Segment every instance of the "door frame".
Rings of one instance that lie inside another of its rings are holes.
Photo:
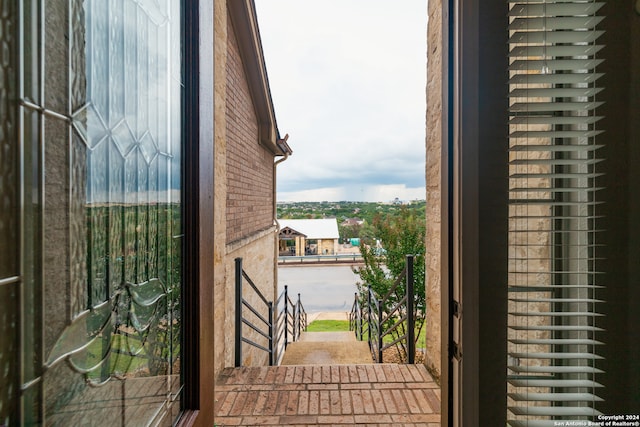
[[[441,175],[443,204],[442,217],[442,317],[443,353],[442,364],[442,425],[452,426],[475,425],[506,425],[507,307],[508,203],[508,49],[508,3],[503,0],[444,0],[443,5],[443,102],[442,115],[443,166]]]

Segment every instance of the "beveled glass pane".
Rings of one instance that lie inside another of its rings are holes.
[[[125,75],[124,60],[125,56],[124,49],[125,48],[124,41],[125,36],[124,17],[125,12],[123,0],[113,0],[108,2],[109,8],[109,48],[108,52],[109,56],[109,126],[113,128],[117,124],[124,119],[125,112],[124,105],[126,93],[125,92]]]
[[[41,53],[40,40],[41,29],[40,26],[40,6],[41,2],[37,0],[26,0],[22,2],[23,6],[23,18],[22,22],[23,48],[21,54],[23,62],[23,73],[21,76],[22,93],[20,95],[26,100],[35,104],[40,103],[41,77],[41,62],[40,57]],[[8,45],[10,46],[18,46],[17,41]],[[8,2],[5,4],[17,5],[17,2]],[[17,11],[11,12],[17,15]]]
[[[31,165],[31,169],[26,169],[23,179],[23,192],[24,202],[22,220],[23,239],[24,245],[20,253],[24,267],[22,305],[23,323],[22,358],[23,380],[27,383],[34,380],[41,374],[42,360],[42,308],[43,290],[41,246],[42,242],[42,177],[43,171],[41,154],[40,127],[41,121],[38,113],[29,109],[21,109],[23,124],[21,131],[21,138],[23,142],[23,148],[24,164]],[[38,387],[34,387],[24,398],[38,399]],[[29,408],[35,408],[39,402],[35,400],[23,403]],[[27,410],[23,415],[27,421],[30,416],[37,414]]]
[[[90,308],[91,288],[88,284],[88,252],[90,248],[88,238],[89,225],[86,220],[89,210],[86,197],[88,189],[92,184],[88,175],[91,167],[87,147],[77,133],[73,132],[71,144],[71,172],[69,217],[68,219],[70,236],[69,241],[69,271],[71,312],[69,316],[73,317]]]
[[[72,167],[69,163],[70,157],[69,130],[66,121],[40,117],[44,124],[44,184],[43,229],[44,237],[42,249],[43,269],[43,297],[46,302],[43,316],[46,327],[44,331],[44,355],[49,353],[74,313],[78,313],[86,308],[86,286],[81,282],[86,274],[85,258],[86,250],[86,230],[84,226],[84,186],[81,190],[82,194],[78,195],[78,188],[84,181],[77,176],[86,176],[85,162],[80,162]],[[76,158],[84,158],[84,153],[80,155],[74,153]],[[33,237],[36,243],[38,235]]]
[[[123,56],[124,64],[124,93],[126,94],[124,102],[125,112],[125,116],[133,135],[137,137],[137,129],[135,126],[137,123],[137,106],[140,92],[138,88],[138,63],[137,56],[138,44],[142,42],[138,38],[132,31],[126,31],[123,36],[124,42]],[[130,1],[124,1],[124,28],[133,29],[137,28],[137,21],[138,9],[134,2]]]
[[[92,1],[86,3],[85,7],[87,10],[87,24],[88,45],[86,50],[88,78],[88,101],[95,109],[97,113],[103,120],[106,127],[109,127],[109,113],[108,96],[110,87],[109,76],[109,60],[110,56],[109,35],[109,6],[110,2]]]
[[[42,229],[37,229],[37,202],[31,210],[33,266],[40,256],[45,265],[35,269],[24,299],[35,306],[26,316],[30,325],[45,325],[44,341],[40,344],[24,344],[31,358],[37,360],[29,371],[40,386],[25,385],[24,407],[42,407],[42,421],[34,411],[31,419],[51,425],[89,423],[95,425],[128,425],[171,424],[180,406],[181,253],[180,234],[180,160],[181,142],[181,112],[180,61],[180,2],[73,0],[45,2],[49,15],[42,24],[52,51],[45,55],[45,69],[51,74],[45,91],[47,107],[70,118],[72,123],[36,113],[27,124],[30,151],[25,157],[30,183],[34,184],[34,201],[45,200]],[[45,271],[42,289],[38,288],[36,272]],[[44,236],[43,247],[37,248],[37,236]],[[44,178],[44,197],[37,191]],[[33,333],[27,337],[37,343],[38,337]],[[70,27],[73,35],[61,36]],[[38,13],[29,18],[38,23]]]
[[[19,193],[20,189],[19,178],[18,149],[18,108],[15,101],[17,94],[17,79],[16,68],[17,56],[16,23],[17,10],[12,2],[6,5],[5,9],[0,16],[0,49],[3,53],[3,59],[0,64],[0,195],[0,253],[5,255],[0,257],[0,279],[18,275],[19,261],[18,253],[19,219]]]
[[[44,33],[43,50],[44,62],[42,66],[44,89],[44,96],[45,108],[66,116],[69,112],[68,102],[69,80],[69,56],[68,51],[69,47],[68,38],[68,2],[48,1],[40,3],[44,5]]]
[[[20,333],[19,326],[19,288],[20,284],[15,283],[0,285],[0,385],[0,420],[3,424],[8,423],[18,423],[17,417],[19,402],[19,392],[20,378],[19,359],[20,361],[19,342]]]
[[[89,270],[87,287],[89,287],[89,307],[93,307],[106,301],[109,295],[107,282],[109,248],[108,243],[108,208],[108,184],[110,168],[109,161],[109,152],[113,148],[109,139],[105,138],[102,142],[88,154],[88,178],[87,199],[89,203],[87,220],[88,238],[88,266]]]
[[[85,47],[86,40],[85,23],[85,11],[83,6],[84,0],[70,0],[71,11],[70,15],[71,23],[71,33],[69,41],[70,45],[70,58],[69,62],[70,66],[71,104],[72,111],[76,111],[80,109],[85,102],[87,97],[87,67]]]
[[[149,118],[149,108],[150,102],[149,95],[151,71],[149,68],[150,53],[150,37],[148,25],[148,18],[146,13],[142,8],[138,8],[136,13],[137,39],[137,45],[135,61],[136,65],[136,73],[138,92],[135,121],[137,130],[136,137],[141,139],[149,128],[148,124]]]

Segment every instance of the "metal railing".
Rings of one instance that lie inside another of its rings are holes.
[[[302,304],[300,293],[295,303],[289,298],[288,288],[285,284],[283,292],[279,296],[275,306],[278,313],[276,321],[276,364],[279,365],[285,352],[289,342],[294,342],[298,340],[302,331],[306,331],[307,327],[307,314]]]
[[[286,255],[282,255],[278,257],[278,263],[283,264],[301,263],[322,262],[345,262],[343,263],[352,262],[362,262],[363,258],[361,254],[337,254],[333,255],[306,255],[302,256]]]
[[[415,315],[414,274],[413,275],[414,255],[406,255],[405,268],[384,297],[378,298],[372,288],[368,286],[366,292],[366,300],[361,302],[360,294],[356,293],[354,303],[349,317],[350,323],[350,330],[354,331],[357,339],[362,341],[366,335],[375,363],[383,363],[383,351],[402,342],[406,342],[407,362],[412,365],[415,361]],[[403,324],[405,329],[402,335],[396,332],[397,338],[390,342],[384,343],[384,338],[399,330]],[[397,290],[404,279],[405,281],[405,292],[403,296],[398,295]],[[390,303],[394,303],[392,307],[386,308]]]
[[[349,331],[355,331],[356,339],[360,341],[363,340],[363,330],[364,326],[369,324],[363,322],[363,311],[360,303],[360,299],[357,291],[355,294],[354,303],[352,306],[349,316]]]
[[[289,341],[297,341],[302,331],[307,329],[307,314],[301,302],[300,293],[295,304],[289,298],[287,285],[278,298],[275,305],[263,295],[243,268],[242,258],[235,258],[235,366],[239,368],[242,364],[242,344],[245,343],[269,354],[269,365],[273,366],[280,363]],[[263,307],[256,307],[243,297],[243,282],[248,283],[253,291],[258,297],[258,301]],[[245,337],[243,325],[247,326],[259,336],[266,340],[267,346]],[[245,307],[252,314],[253,322],[243,314]],[[284,309],[278,310],[282,303]]]

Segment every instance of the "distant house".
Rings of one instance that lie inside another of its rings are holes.
[[[360,226],[364,224],[364,220],[356,217],[357,218],[349,218],[344,220],[341,224],[341,226],[346,227]]]
[[[280,227],[279,238],[279,255],[284,256],[325,255],[333,255],[337,252],[339,235],[337,220],[334,218],[330,219],[301,219],[279,220]]]

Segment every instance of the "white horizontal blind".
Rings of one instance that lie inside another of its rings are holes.
[[[596,43],[603,32],[596,29],[603,17],[596,15],[604,3],[592,0],[507,0],[510,4],[509,44],[510,148],[509,256],[508,383],[508,423],[512,426],[552,426],[556,420],[590,420],[599,413],[597,409],[599,383],[596,377],[603,372],[597,367],[601,330],[597,325],[598,287],[598,221],[597,180],[600,175],[597,138],[599,134],[597,109],[600,105],[597,67],[603,61],[596,56],[602,47]]]

